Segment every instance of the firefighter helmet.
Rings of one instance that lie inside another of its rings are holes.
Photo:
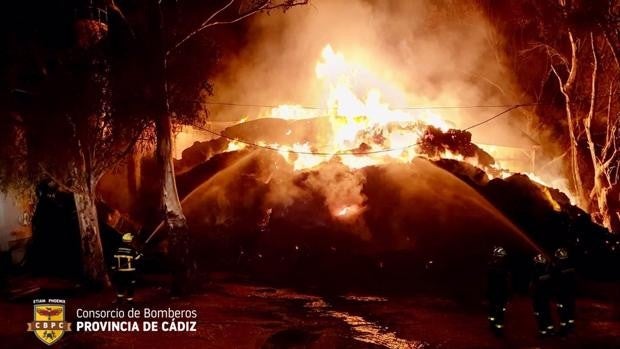
[[[533,260],[536,265],[546,265],[548,262],[546,257],[541,253],[535,256]]]
[[[122,237],[122,241],[128,243],[132,242],[134,237],[131,233],[125,233]]]
[[[568,259],[568,253],[567,249],[563,248],[559,248],[555,251],[554,256],[555,258],[559,260],[563,260]]]
[[[495,258],[503,258],[507,256],[507,252],[506,251],[503,247],[499,246],[494,246],[492,252],[492,256]]]

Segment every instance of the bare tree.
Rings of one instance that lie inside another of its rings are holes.
[[[502,30],[507,43],[506,48],[512,55],[518,80],[525,91],[539,102],[537,113],[542,137],[546,139],[548,156],[567,153],[565,166],[574,196],[581,207],[589,211],[597,222],[613,230],[620,229],[620,190],[617,176],[620,158],[617,147],[620,106],[620,94],[617,87],[620,82],[620,2],[616,0],[588,1],[584,0],[557,0],[535,1],[509,0],[502,2],[480,0],[481,4]]]
[[[172,154],[172,126],[175,121],[171,114],[168,77],[168,60],[185,44],[210,28],[217,26],[234,24],[255,15],[275,10],[286,10],[292,7],[308,4],[308,0],[228,0],[216,2],[220,4],[212,10],[198,26],[184,34],[176,35],[178,30],[167,24],[174,24],[174,17],[178,12],[178,8],[171,11],[164,7],[165,2],[160,1],[160,46],[161,50],[158,55],[161,69],[160,73],[161,83],[159,110],[155,119],[157,135],[157,153],[162,169],[162,185],[161,198],[165,216],[165,221],[169,231],[170,252],[172,256],[176,279],[174,283],[173,290],[178,293],[183,293],[190,285],[196,271],[196,265],[191,252],[186,219],[183,213],[176,187]]]
[[[564,97],[564,101],[570,142],[570,168],[573,178],[574,190],[582,206],[591,212],[595,220],[608,228],[618,227],[618,212],[614,212],[610,207],[610,195],[617,190],[618,180],[618,167],[620,160],[617,144],[619,119],[618,95],[616,86],[620,77],[620,66],[617,58],[616,45],[608,34],[610,26],[619,25],[608,20],[608,16],[591,16],[593,22],[578,26],[567,20],[566,35],[570,49],[568,56],[562,56],[559,49],[548,50],[563,63],[568,73],[565,79],[552,64],[553,71],[558,79],[560,91]],[[560,7],[566,19],[585,16],[581,12],[591,13],[591,9],[575,2],[559,0]],[[580,153],[583,149],[590,161],[590,165],[580,166]],[[579,39],[575,39],[573,26],[582,32]],[[607,12],[613,11],[614,1],[609,1]],[[585,184],[581,178],[585,175],[591,181]],[[601,60],[608,69],[600,71]],[[605,95],[598,92],[602,90],[606,91]],[[596,18],[603,21],[596,22]]]
[[[572,177],[574,192],[581,202],[585,202],[585,197],[580,167],[577,134],[573,113],[571,96],[579,67],[579,61],[577,58],[577,45],[570,30],[569,29],[568,35],[571,51],[571,56],[570,63],[564,59],[562,61],[565,65],[568,72],[568,76],[564,81],[552,63],[551,68],[558,80],[560,91],[564,97],[565,103],[566,121],[569,140],[570,170]]]
[[[589,108],[583,119],[583,126],[593,171],[593,182],[587,202],[592,205],[591,210],[594,214],[595,219],[608,228],[612,228],[612,220],[618,213],[611,213],[609,205],[609,195],[611,190],[618,185],[618,166],[619,162],[617,142],[620,119],[616,111],[615,116],[612,110],[615,92],[614,87],[615,80],[610,82],[606,106],[606,117],[604,118],[605,132],[602,138],[602,146],[598,147],[593,134],[593,121],[597,113],[597,92],[598,88],[599,60],[597,49],[597,41],[595,36],[591,31],[590,36],[590,44],[592,55],[591,90]]]

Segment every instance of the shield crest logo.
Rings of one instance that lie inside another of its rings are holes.
[[[32,331],[39,340],[48,345],[51,345],[59,340],[63,336],[66,331],[70,331],[70,323],[65,322],[65,304],[53,303],[47,302],[49,303],[37,304],[34,305],[34,321],[28,324],[28,331]]]

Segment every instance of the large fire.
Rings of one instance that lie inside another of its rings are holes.
[[[440,132],[446,132],[455,127],[454,123],[444,118],[431,108],[391,108],[382,98],[379,88],[370,88],[359,94],[356,84],[366,75],[359,73],[368,70],[356,63],[347,61],[342,53],[337,52],[328,44],[323,50],[315,69],[316,78],[324,85],[326,99],[322,108],[309,108],[298,105],[283,104],[271,109],[271,113],[265,117],[293,120],[312,118],[327,118],[329,127],[317,139],[321,140],[314,145],[308,142],[284,145],[261,141],[254,143],[259,146],[272,149],[278,152],[298,171],[314,168],[335,159],[350,168],[355,169],[392,162],[408,163],[417,156],[434,157],[427,152],[420,152],[419,146],[424,137],[434,137],[428,131],[430,126]],[[484,170],[492,178],[497,177],[504,178],[512,174],[498,162],[480,161],[477,155],[467,156],[442,148],[436,157],[454,159],[468,162]],[[334,216],[339,217],[348,216],[360,210],[353,206],[345,206],[334,211]],[[251,146],[243,140],[230,141],[226,151],[236,151]],[[549,187],[540,177],[530,173],[525,173],[534,181]],[[373,82],[364,81],[366,87]]]
[[[259,145],[276,149],[293,164],[296,170],[312,168],[337,156],[341,162],[351,168],[360,168],[392,161],[408,162],[417,155],[415,146],[423,135],[427,125],[431,125],[445,131],[449,129],[450,123],[429,109],[420,109],[409,111],[391,109],[389,105],[382,101],[381,92],[377,89],[370,89],[365,96],[359,96],[354,91],[353,80],[358,78],[361,67],[346,60],[343,54],[335,52],[330,45],[326,45],[315,68],[316,76],[325,86],[327,98],[324,109],[310,110],[302,106],[284,104],[273,108],[269,117],[291,120],[310,117],[327,116],[330,126],[323,144],[296,144],[289,146],[260,142]],[[233,141],[228,150],[238,150],[246,145]],[[444,157],[463,159],[449,152]]]

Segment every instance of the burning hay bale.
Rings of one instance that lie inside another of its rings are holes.
[[[487,185],[490,179],[488,174],[481,169],[469,163],[453,159],[448,159],[441,158],[433,161],[433,163],[439,167],[451,173],[458,178],[472,187],[476,189]]]
[[[225,152],[228,146],[229,142],[227,139],[220,137],[213,140],[202,142],[196,142],[190,147],[184,150],[183,150],[181,159],[175,161],[175,169],[177,174],[181,174],[205,162],[215,155]]]
[[[313,144],[321,144],[323,137],[329,137],[329,119],[319,117],[317,118],[294,120],[288,120],[276,118],[265,118],[244,122],[227,128],[222,132],[222,136],[233,139],[241,139],[253,143],[258,143],[268,141],[267,143],[292,146],[294,144],[312,143]]]
[[[369,149],[375,146],[362,143],[354,152],[326,157],[286,151],[275,151],[266,140],[267,149],[250,146],[236,148],[234,141],[219,139],[195,145],[183,154],[198,153],[187,165],[198,162],[176,177],[194,243],[205,267],[249,272],[256,277],[275,281],[283,279],[321,287],[328,285],[357,285],[361,287],[373,287],[378,281],[395,289],[422,287],[438,287],[447,291],[458,285],[482,285],[488,250],[495,244],[506,246],[513,253],[528,256],[542,248],[550,250],[560,245],[572,246],[595,229],[585,213],[571,204],[567,196],[518,174],[498,179],[491,166],[485,171],[476,161],[490,156],[471,143],[469,133],[428,128],[416,146],[419,152],[432,160],[417,156],[412,159],[380,155],[367,162]],[[255,122],[234,126],[239,134],[251,133],[248,128]],[[300,159],[317,161],[299,169]],[[589,246],[597,246],[602,240],[598,238]],[[310,124],[317,120],[308,119],[303,122]],[[484,163],[492,166],[492,159]]]
[[[569,248],[578,257],[580,267],[590,274],[605,278],[614,277],[615,272],[602,267],[617,262],[620,255],[612,248],[614,244],[620,245],[617,238],[606,229],[593,222],[589,214],[573,204],[568,196],[559,190],[545,186],[522,174],[513,174],[504,179],[496,178],[489,180],[483,176],[484,172],[465,162],[447,159],[442,159],[433,162],[455,175],[480,193],[530,237],[536,244],[549,253],[560,247]],[[605,275],[600,275],[601,270],[609,270]]]
[[[279,154],[263,150],[251,152],[232,166],[221,171],[197,188],[183,203],[190,227],[205,256],[210,256],[209,263],[228,261],[227,267],[244,266],[262,276],[289,275],[304,270],[305,276],[316,281],[322,278],[360,278],[366,280],[367,275],[411,273],[411,277],[422,277],[430,262],[433,266],[433,276],[454,274],[452,280],[483,275],[487,250],[494,244],[502,244],[525,253],[533,253],[537,248],[524,234],[478,193],[452,175],[423,159],[416,159],[410,164],[393,164],[367,167],[359,170],[351,169],[334,160],[314,170],[296,172]],[[408,266],[382,262],[380,256],[393,253],[406,256]],[[463,266],[456,274],[453,265]]]
[[[469,130],[459,130],[431,109],[411,108],[391,109],[382,99],[379,89],[361,89],[366,95],[361,97],[353,83],[357,66],[348,64],[343,56],[327,45],[314,71],[328,89],[325,108],[310,107],[312,116],[301,105],[273,108],[271,116],[263,115],[224,129],[218,139],[196,144],[183,152],[182,160],[177,162],[179,192],[184,196],[183,208],[196,245],[210,268],[239,269],[273,279],[286,274],[287,279],[313,280],[319,283],[349,283],[354,279],[371,286],[378,280],[412,280],[411,284],[426,280],[449,289],[454,286],[484,284],[471,281],[484,276],[487,252],[495,244],[503,245],[513,253],[525,256],[541,251],[540,245],[548,249],[577,242],[593,225],[585,213],[572,205],[567,196],[546,186],[535,176],[515,175],[501,166],[490,153],[498,153],[492,144],[487,144],[489,153],[473,143]],[[487,120],[512,111],[513,107]],[[274,115],[287,110],[292,114]],[[211,136],[219,133],[206,129]]]
[[[470,132],[456,129],[450,129],[445,132],[438,128],[433,126],[428,126],[423,135],[418,142],[418,147],[421,153],[433,158],[439,158],[448,152],[454,154],[460,155],[464,158],[476,158],[480,166],[484,168],[490,167],[494,165],[495,161],[492,156],[473,143],[471,139],[472,136]]]
[[[296,168],[296,161],[304,155],[251,148],[217,155],[179,176],[179,184],[188,195],[183,204],[194,237],[207,258],[206,265],[253,271],[254,275],[276,279],[284,275],[291,280],[301,273],[308,280],[336,282],[344,277],[371,283],[370,276],[398,280],[411,275],[448,286],[446,280],[430,280],[442,274],[454,281],[479,277],[485,267],[486,254],[491,245],[500,244],[525,256],[542,248],[550,250],[559,246],[572,246],[578,236],[568,226],[586,213],[573,206],[565,194],[533,181],[524,175],[511,175],[503,179],[495,177],[493,157],[472,143],[470,132],[455,130],[444,131],[428,125],[416,145],[419,153],[435,159],[431,161],[418,157],[406,162],[392,160],[356,168],[343,161],[346,157],[337,155],[322,159],[314,166],[303,169]],[[364,158],[372,146],[363,142],[348,156]],[[238,135],[250,134],[255,122],[234,126]],[[458,159],[475,159],[478,166]],[[460,265],[457,273],[451,274],[455,265]],[[307,126],[316,120],[304,120]],[[263,126],[276,122],[268,119]],[[446,154],[457,159],[442,158]],[[586,223],[580,229],[590,229]]]
[[[232,165],[246,155],[247,155],[247,151],[242,151],[238,152],[229,152],[217,153],[209,156],[208,161],[204,161],[185,171],[178,174],[176,178],[177,187],[180,197],[185,197],[204,182],[222,170]]]

